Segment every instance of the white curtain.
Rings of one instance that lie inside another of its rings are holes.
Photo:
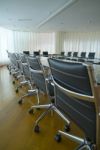
[[[79,52],[79,56],[81,52],[86,52],[87,56],[89,52],[94,52],[96,53],[95,57],[98,58],[100,58],[100,32],[98,33],[99,32],[95,32],[87,33],[89,32],[84,33],[76,32],[63,32],[63,37],[60,37],[64,39],[63,42],[63,49],[67,55],[68,50],[69,51],[73,51],[71,52],[75,51]]]
[[[4,64],[8,62],[8,59],[6,50],[13,51],[21,52],[27,50],[29,50],[32,54],[33,52],[34,51],[41,50],[41,54],[43,51],[47,51],[51,54],[55,53],[59,53],[62,51],[64,51],[66,55],[68,51],[78,51],[80,56],[81,51],[82,52],[87,52],[87,56],[89,52],[95,52],[96,54],[95,58],[100,58],[100,32],[95,32],[87,33],[89,32],[84,33],[78,32],[59,32],[53,33],[55,32],[49,33],[42,33],[24,32],[12,31],[2,28],[0,28],[0,64]]]
[[[12,53],[13,49],[13,32],[11,31],[0,27],[0,65],[8,63],[9,60],[7,54],[7,50],[11,51]]]
[[[34,51],[41,50],[41,54],[43,51],[47,51],[51,54],[55,52],[55,33],[39,33],[27,32],[23,32],[13,31],[14,47],[14,49],[20,52],[27,50],[29,50],[32,54],[33,52]]]

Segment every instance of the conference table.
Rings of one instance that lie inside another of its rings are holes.
[[[94,73],[95,79],[98,85],[99,83],[100,85],[100,64],[93,64],[88,62],[84,62],[90,65],[92,65],[92,66]],[[40,60],[43,66],[49,68],[48,57],[44,57],[42,56],[41,55]],[[66,61],[67,62],[71,60],[61,59],[62,61]],[[73,60],[73,62],[74,62],[74,61]],[[76,61],[75,60],[75,62],[76,62]]]

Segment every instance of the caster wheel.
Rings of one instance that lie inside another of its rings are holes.
[[[37,124],[34,128],[34,132],[39,133],[40,132],[40,128]]]
[[[20,92],[18,91],[20,90],[16,89],[16,93]]]
[[[64,130],[65,132],[69,132],[70,130],[70,126],[69,125],[65,125]]]
[[[61,136],[58,132],[55,137],[55,139],[57,142],[61,142]]]
[[[18,104],[20,104],[21,106],[22,102],[22,100],[21,98],[18,102]]]
[[[33,112],[34,112],[32,108],[31,109],[30,108],[28,112],[30,113],[28,114],[33,114]]]
[[[94,144],[93,144],[89,147],[91,147],[91,150],[96,150],[96,148]]]
[[[8,73],[11,75],[11,72]]]
[[[14,84],[15,84],[15,81],[11,82]]]

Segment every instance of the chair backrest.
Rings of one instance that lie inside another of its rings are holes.
[[[88,55],[88,59],[94,59],[95,57],[95,52],[90,52]]]
[[[38,51],[34,51],[33,54],[35,56],[39,56],[40,54],[40,52]]]
[[[43,55],[44,57],[48,57],[48,51],[43,51]]]
[[[86,58],[86,52],[81,52],[81,56],[80,54],[81,58]]]
[[[68,52],[67,55],[67,57],[71,57],[72,52]]]
[[[86,136],[87,137],[92,141],[95,143],[96,141],[96,114],[94,98],[93,84],[91,83],[91,79],[88,66],[85,65],[81,63],[66,62],[58,60],[53,59],[49,59],[50,69],[51,67],[51,72],[53,77],[55,88],[55,95],[56,101],[55,99],[55,104],[58,109],[64,113],[64,115],[68,117],[76,123],[84,132]]]
[[[45,93],[47,93],[47,90],[46,83],[43,70],[41,64],[39,60],[39,58],[35,57],[28,57],[28,61],[30,69],[31,75],[31,80],[35,83],[36,87]]]
[[[65,52],[61,52],[61,56],[64,56]]]
[[[73,52],[73,57],[78,57],[78,52]]]
[[[29,55],[31,53],[28,51],[23,51],[24,54]]]

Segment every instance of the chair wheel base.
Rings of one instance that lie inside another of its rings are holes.
[[[11,82],[14,84],[15,84],[15,81]]]
[[[22,100],[21,98],[18,102],[18,104],[20,104],[21,106],[22,102]]]
[[[18,91],[20,90],[16,89],[16,93],[20,92]]]
[[[30,113],[28,114],[33,114],[33,112],[34,112],[32,108],[31,109],[30,108],[28,112]]]
[[[55,139],[58,143],[61,142],[61,136],[58,132],[55,137]]]
[[[39,133],[40,132],[40,128],[37,124],[34,128],[34,132]]]
[[[69,132],[71,130],[69,125],[65,125],[64,130],[65,132]]]

